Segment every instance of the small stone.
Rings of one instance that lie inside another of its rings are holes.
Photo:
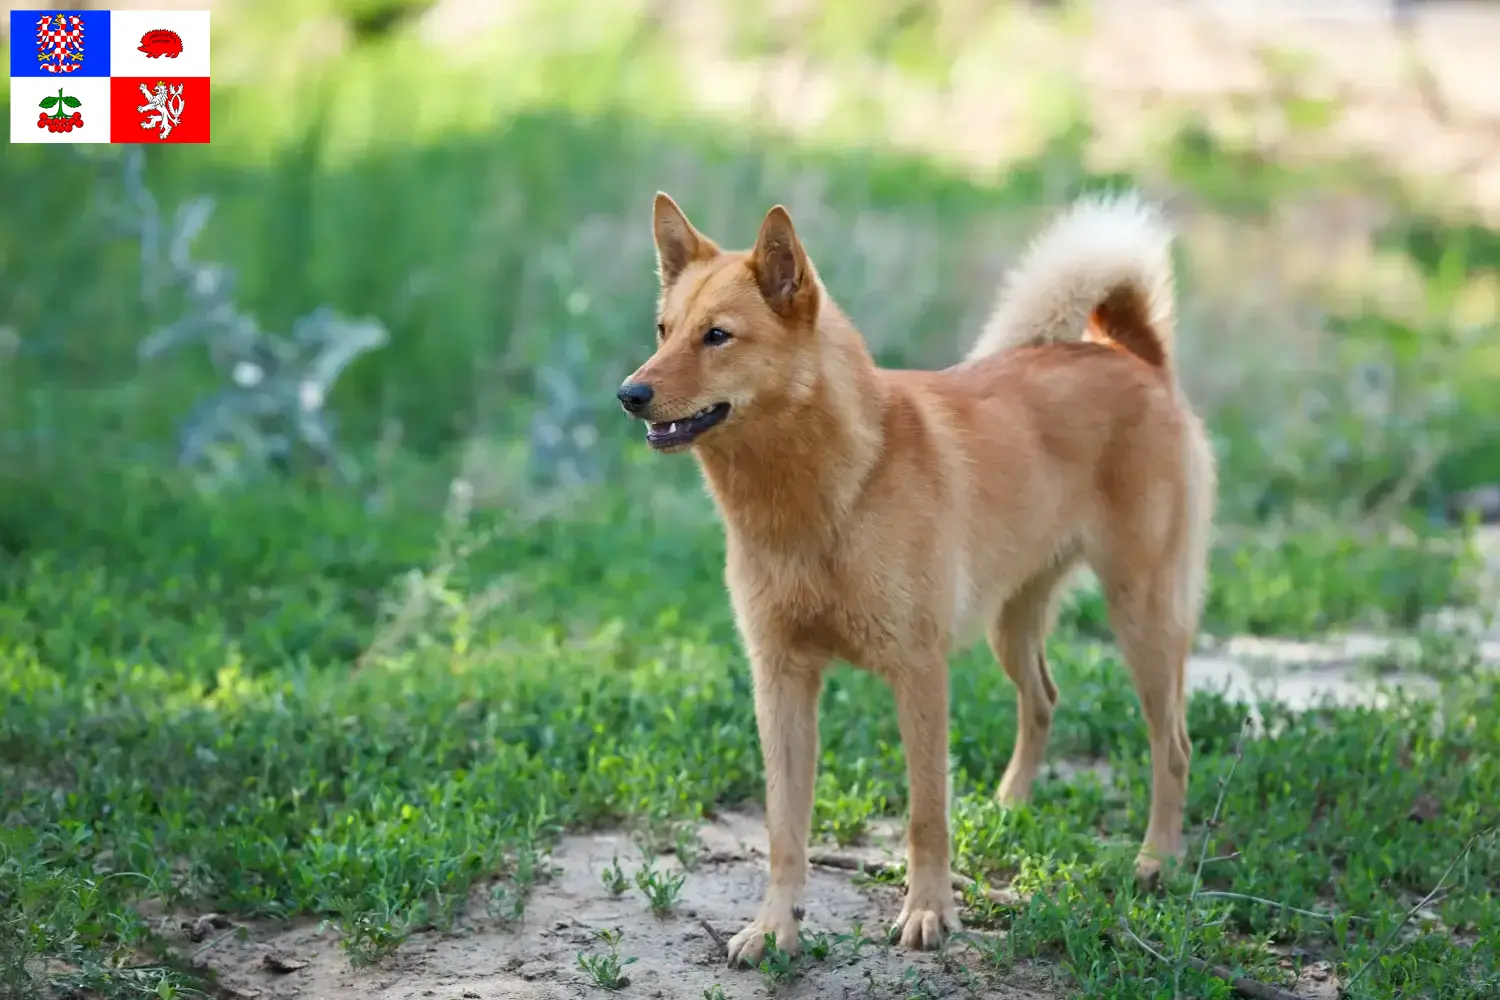
[[[263,956],[262,965],[271,972],[279,974],[288,974],[306,968],[309,963],[307,961],[286,953],[272,952]]]

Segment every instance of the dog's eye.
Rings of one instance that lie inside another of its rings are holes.
[[[727,342],[732,339],[729,333],[720,328],[715,327],[708,330],[703,336],[703,343],[708,346],[719,346]]]
[[[665,328],[663,323],[659,322],[656,325],[656,335],[659,342],[665,338]]]

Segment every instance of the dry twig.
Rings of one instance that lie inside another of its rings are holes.
[[[1273,900],[1246,894],[1224,891],[1200,891],[1197,895],[1201,898],[1211,898],[1234,899],[1252,902],[1323,920],[1333,921],[1342,916],[1353,922],[1369,922],[1368,918],[1350,914],[1341,914],[1303,909]]]
[[[874,877],[880,877],[903,873],[902,865],[876,861],[868,861],[853,856],[834,853],[817,853],[809,856],[809,863],[817,866],[859,873]],[[950,873],[950,884],[954,890],[962,892],[977,884],[981,886],[988,900],[999,905],[1014,905],[1020,902],[1020,897],[1013,890],[991,886],[955,873]]]
[[[726,938],[705,919],[701,919],[697,922],[705,931],[715,943],[721,953],[727,954],[728,948],[728,942]]]

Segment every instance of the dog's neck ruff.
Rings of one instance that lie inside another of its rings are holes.
[[[825,549],[837,542],[841,526],[853,511],[884,451],[884,399],[875,365],[861,343],[830,337],[817,372],[804,396],[755,413],[751,424],[724,440],[707,439],[695,450],[728,531],[754,544],[788,550]]]

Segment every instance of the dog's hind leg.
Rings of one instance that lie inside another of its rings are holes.
[[[1192,647],[1194,622],[1185,615],[1172,572],[1144,567],[1140,576],[1131,575],[1126,566],[1117,562],[1113,571],[1103,575],[1104,590],[1115,635],[1136,687],[1148,729],[1152,767],[1151,803],[1147,830],[1137,862],[1137,877],[1146,884],[1157,880],[1164,863],[1181,859],[1184,852],[1183,822],[1192,750],[1187,727],[1186,663]]]
[[[1113,632],[1133,677],[1148,728],[1152,766],[1152,790],[1148,826],[1136,866],[1137,876],[1144,884],[1156,881],[1165,862],[1179,860],[1184,852],[1183,823],[1192,751],[1187,722],[1187,666],[1201,614],[1216,489],[1216,471],[1211,446],[1198,423],[1189,419],[1182,444],[1184,459],[1175,503],[1162,503],[1160,470],[1166,463],[1146,463],[1117,471],[1113,509],[1089,558],[1103,585]],[[1155,480],[1157,488],[1148,482],[1132,481],[1137,473]]]
[[[1008,598],[987,634],[990,648],[1017,689],[1017,736],[1011,758],[997,791],[997,799],[1004,805],[1016,805],[1029,801],[1034,780],[1045,756],[1053,715],[1059,696],[1048,666],[1045,650],[1045,637],[1050,632],[1057,591],[1077,560],[1068,558],[1037,573]]]

